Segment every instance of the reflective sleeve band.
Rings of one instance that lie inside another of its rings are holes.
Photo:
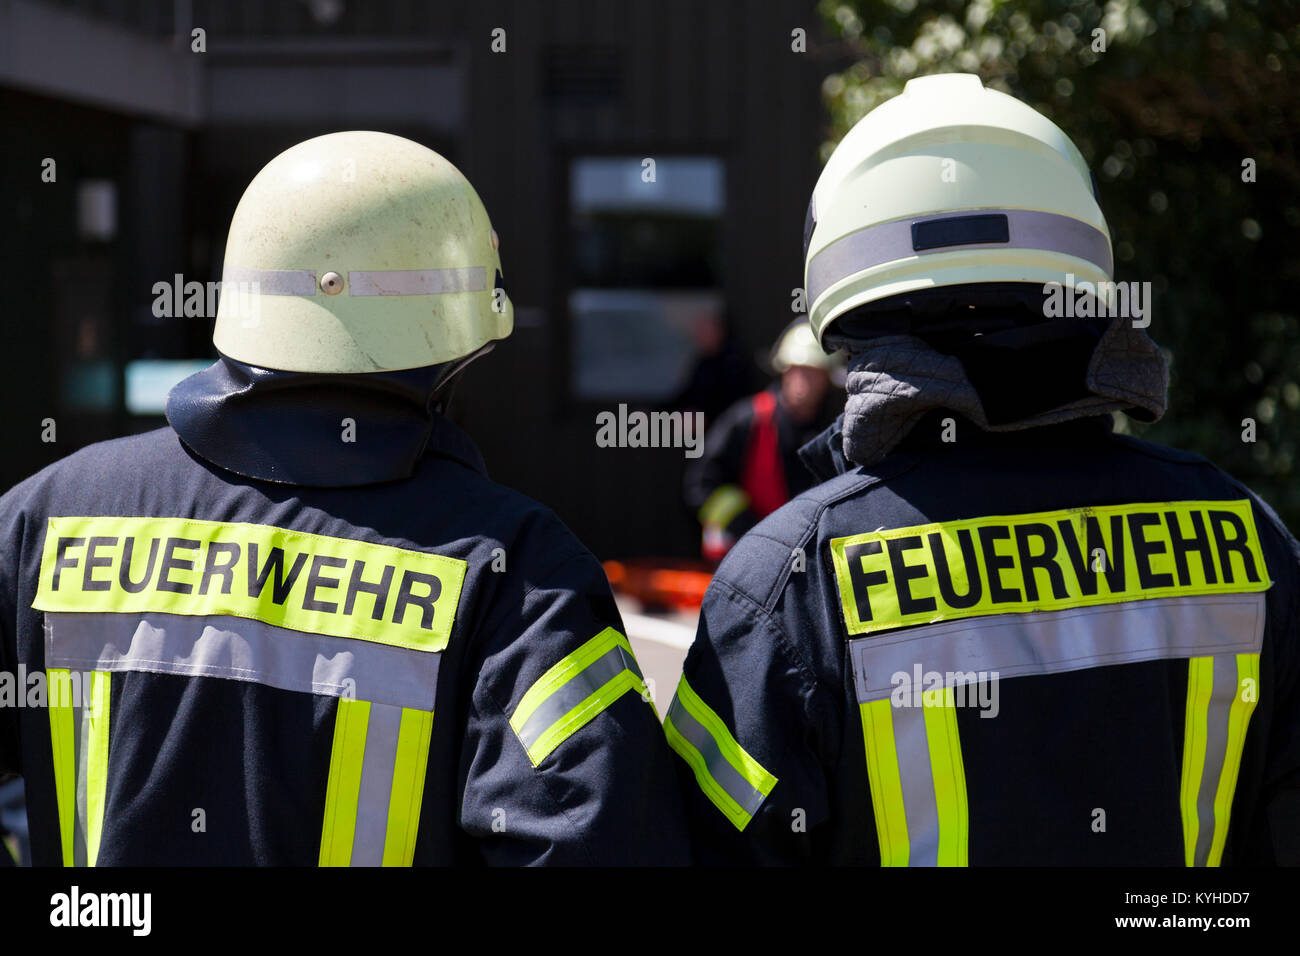
[[[749,507],[749,497],[739,486],[728,484],[719,487],[713,491],[697,513],[700,523],[706,525],[715,525],[725,528],[739,515]]]
[[[968,858],[969,813],[953,687],[925,691],[920,708],[895,707],[889,698],[860,703],[869,780],[882,866],[967,866]]]
[[[107,787],[111,690],[111,674],[105,671],[74,672],[69,669],[49,668],[47,674],[47,705],[50,717],[54,778],[63,866],[95,866],[101,838]]]
[[[393,769],[393,778],[382,861],[384,866],[409,867],[413,861],[428,760],[433,714],[405,708],[402,715]]]
[[[1233,799],[1248,726],[1260,689],[1259,656],[1256,652],[1189,658],[1185,734],[1180,799],[1186,865],[1219,867],[1226,842]]]
[[[632,691],[650,699],[628,640],[613,627],[609,627],[547,670],[526,692],[510,717],[511,726],[525,748],[532,764],[536,766],[573,734],[598,716],[623,694]]]
[[[88,866],[95,867],[101,839],[107,787],[111,691],[111,672],[97,671],[92,674],[91,706],[86,709],[88,746],[85,768],[86,790],[86,853]]]
[[[66,669],[47,669],[48,710],[50,715],[53,764],[61,849],[63,866],[75,866],[74,835],[76,824],[75,787],[76,747],[75,735],[76,717],[72,703],[70,670]]]
[[[349,866],[351,859],[370,707],[368,702],[344,698],[338,700],[328,779],[319,861],[321,866]]]
[[[743,831],[777,782],[776,778],[742,748],[720,717],[702,701],[683,675],[664,724],[669,744],[691,768],[702,791],[708,798],[738,830]]]

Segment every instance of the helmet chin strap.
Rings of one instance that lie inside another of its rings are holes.
[[[466,356],[443,365],[430,395],[429,406],[431,410],[444,416],[452,401],[456,387],[464,371],[470,363],[492,351],[496,345],[496,341],[490,341],[475,351]]]

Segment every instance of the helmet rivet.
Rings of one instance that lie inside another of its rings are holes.
[[[344,285],[344,280],[337,272],[327,272],[321,276],[320,282],[320,286],[323,292],[328,295],[336,295],[343,291]]]
[[[494,229],[490,233],[490,241],[493,251],[499,251],[500,242],[498,235]]]

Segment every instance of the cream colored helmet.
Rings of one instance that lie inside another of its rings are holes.
[[[252,180],[235,211],[228,238],[213,342],[222,354],[248,364],[285,371],[351,373],[398,370],[442,364],[471,355],[488,343],[511,334],[514,310],[498,283],[501,268],[497,239],[480,198],[466,178],[441,155],[408,139],[380,132],[354,131],[329,134],[299,143],[274,158]]]
[[[984,87],[975,74],[942,74],[911,79],[900,94],[877,107],[855,125],[834,150],[815,187],[805,229],[805,281],[811,325],[819,341],[833,321],[856,307],[920,289],[976,283],[1098,283],[1112,278],[1112,253],[1109,231],[1098,204],[1090,171],[1079,150],[1058,126],[1018,99]]]
[[[805,318],[801,317],[785,329],[773,349],[770,359],[770,363],[774,371],[780,374],[794,366],[808,366],[821,369],[833,374],[844,365],[842,354],[838,352],[827,354],[818,342]]]

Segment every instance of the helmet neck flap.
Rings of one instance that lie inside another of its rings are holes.
[[[316,487],[346,487],[409,478],[422,457],[432,445],[478,470],[485,470],[478,450],[443,416],[459,376],[469,362],[490,350],[495,343],[488,343],[467,357],[438,365],[403,370],[350,374],[291,372],[262,368],[222,356],[217,363],[177,384],[167,399],[166,417],[185,445],[203,460],[249,479]]]
[[[970,288],[916,295],[913,302],[884,302],[877,309],[844,316],[826,342],[850,351],[845,417],[841,424],[845,457],[860,465],[874,464],[894,449],[927,414],[938,411],[954,412],[987,431],[1014,431],[1123,410],[1146,422],[1156,421],[1165,411],[1168,376],[1167,358],[1143,330],[1125,318],[1043,320],[1041,309],[1016,299],[1017,291],[1010,288]]]

